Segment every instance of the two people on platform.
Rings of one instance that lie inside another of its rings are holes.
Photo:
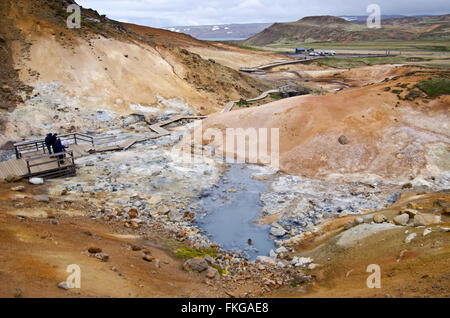
[[[50,133],[46,136],[45,140],[45,144],[47,148],[50,155],[55,155],[59,153],[63,153],[65,152],[65,148],[63,145],[61,140],[56,133],[54,134]],[[61,163],[64,163],[64,158],[65,156],[66,155],[62,154],[57,156],[59,158]]]

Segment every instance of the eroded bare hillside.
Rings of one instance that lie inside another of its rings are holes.
[[[217,111],[229,100],[255,96],[267,88],[266,84],[220,63],[209,57],[203,57],[190,49],[196,47],[217,51],[230,52],[232,61],[234,54],[231,47],[216,47],[209,43],[196,40],[188,36],[151,28],[123,24],[109,19],[92,10],[82,10],[82,23],[80,29],[68,29],[66,25],[67,13],[65,8],[74,1],[1,1],[3,22],[1,28],[2,62],[6,65],[2,69],[2,108],[11,111],[2,113],[3,131],[1,143],[43,133],[41,126],[65,119],[70,125],[66,129],[87,131],[97,128],[99,121],[93,118],[90,124],[81,118],[96,117],[97,112],[107,113],[110,118],[117,118],[135,112],[153,115],[163,115],[168,111],[196,114],[206,114]],[[256,54],[255,59],[267,60],[267,56]],[[27,125],[19,125],[20,121],[25,121]],[[60,125],[51,128],[61,130]],[[77,113],[81,115],[68,116]]]
[[[256,108],[245,109],[208,118],[204,122],[205,128],[218,128],[224,130],[229,127],[238,128],[279,128],[280,167],[285,173],[315,177],[332,177],[343,176],[358,179],[364,176],[377,176],[388,179],[405,181],[424,178],[442,178],[443,182],[448,178],[449,147],[448,124],[449,95],[444,95],[433,98],[428,97],[416,87],[417,83],[435,77],[448,78],[448,72],[424,70],[410,72],[410,67],[399,68],[393,72],[398,76],[391,76],[377,83],[325,95],[312,95],[296,97],[275,102]],[[347,72],[349,76],[354,78],[355,70]],[[203,140],[208,144],[210,140]],[[345,72],[340,75],[345,77]]]

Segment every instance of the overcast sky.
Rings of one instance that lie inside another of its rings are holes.
[[[85,8],[91,8],[96,10],[101,14],[106,14],[110,19],[156,27],[195,25],[206,25],[240,23],[271,22],[283,22],[294,21],[306,16],[317,15],[366,15],[366,9],[369,4],[376,3],[381,7],[381,14],[386,15],[394,14],[411,15],[431,14],[433,15],[450,13],[450,0],[374,0],[368,1],[360,0],[239,0],[75,0]]]

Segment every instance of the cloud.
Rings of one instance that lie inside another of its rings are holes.
[[[79,4],[86,8],[91,8],[113,19],[157,27],[163,27],[179,25],[207,25],[237,23],[272,22],[284,22],[297,20],[305,16],[316,15],[367,15],[366,9],[369,4],[374,3],[380,5],[383,14],[398,14],[409,15],[432,14],[450,14],[450,0],[437,0],[427,1],[425,6],[423,0],[373,0],[369,1],[353,0],[340,1],[336,0],[226,0],[105,0],[76,0]]]

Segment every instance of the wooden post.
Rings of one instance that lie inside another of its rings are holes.
[[[20,159],[20,154],[18,148],[18,146],[15,146],[15,151],[17,160],[18,159]]]
[[[77,144],[77,140],[76,133],[74,133],[74,140],[75,144]]]
[[[31,176],[31,173],[30,162],[31,161],[27,160],[27,167],[29,176]]]

